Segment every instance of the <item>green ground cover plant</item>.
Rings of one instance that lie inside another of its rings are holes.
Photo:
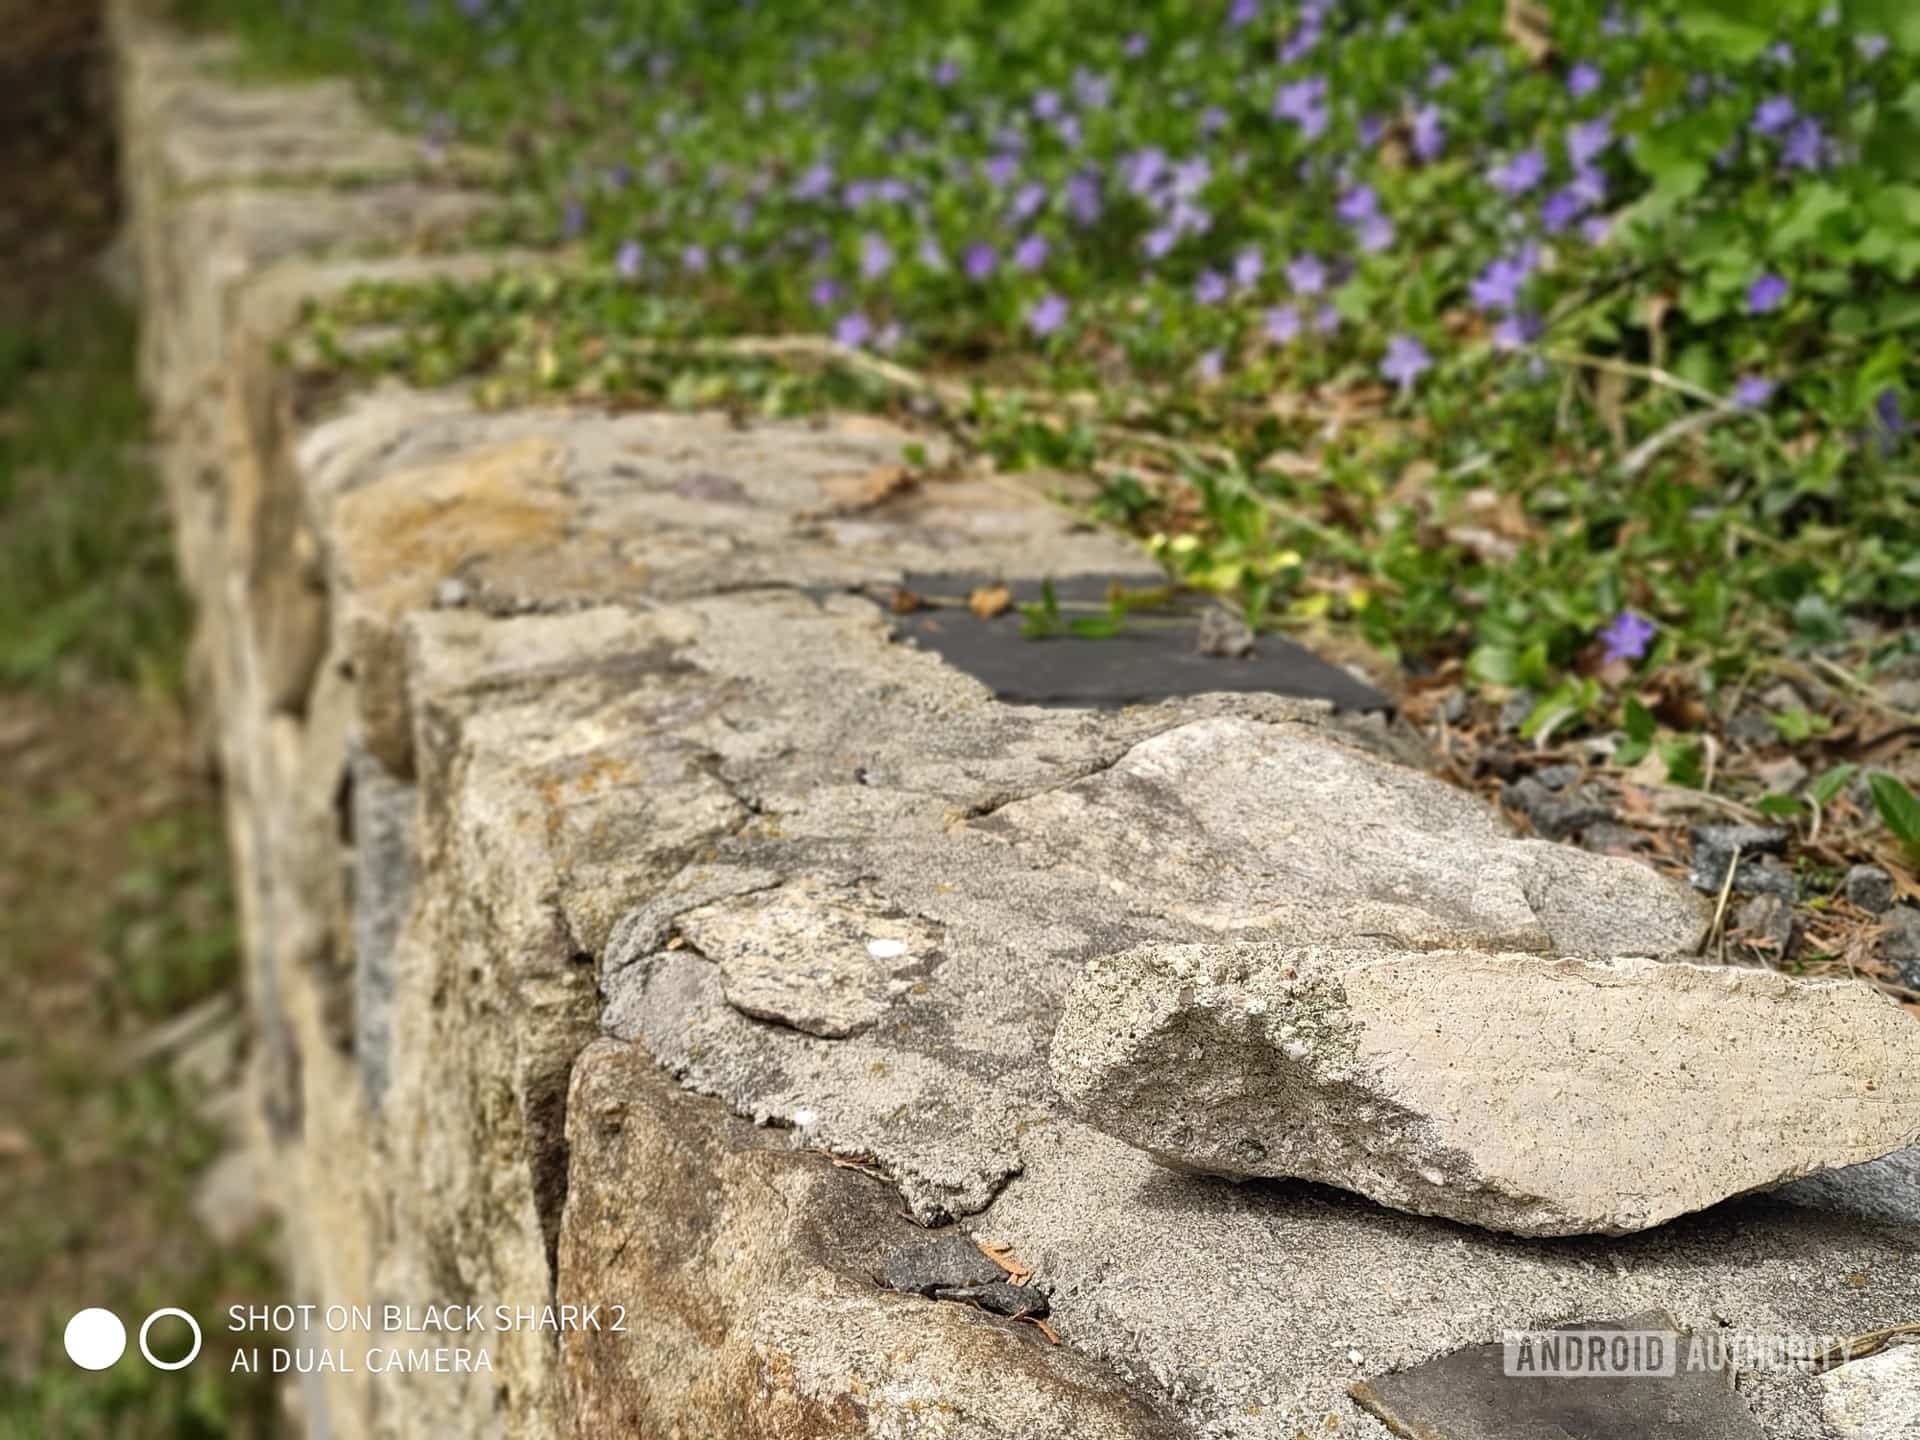
[[[254,62],[351,71],[429,146],[474,141],[510,155],[512,203],[492,237],[551,245],[567,264],[474,284],[363,288],[312,319],[302,363],[436,384],[469,379],[491,403],[554,393],[614,404],[723,405],[775,415],[831,405],[891,409],[947,425],[995,463],[1096,475],[1098,514],[1139,534],[1178,582],[1227,595],[1255,626],[1359,637],[1410,686],[1528,697],[1510,727],[1536,749],[1592,730],[1617,733],[1619,766],[1654,757],[1669,783],[1696,787],[1715,778],[1713,730],[1747,694],[1814,667],[1849,705],[1920,651],[1920,501],[1914,409],[1920,365],[1920,13],[1898,0],[1392,4],[1333,0],[934,0],[908,7],[853,0],[714,5],[613,0],[182,0],[189,15],[241,30]],[[1769,721],[1829,779],[1861,730],[1820,699],[1776,705]],[[1861,814],[1910,820],[1899,779],[1851,773]],[[1756,812],[1801,820],[1824,808],[1784,788]],[[1875,700],[1878,723],[1916,718]]]

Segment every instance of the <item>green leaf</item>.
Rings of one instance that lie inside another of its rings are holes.
[[[1920,801],[1907,786],[1891,774],[1876,772],[1869,777],[1869,787],[1876,807],[1890,831],[1911,851],[1920,851]]]
[[[1793,744],[1802,743],[1817,734],[1825,733],[1832,728],[1832,722],[1828,717],[1808,711],[1803,707],[1796,706],[1768,718],[1784,741]]]
[[[1813,780],[1807,787],[1807,793],[1815,802],[1823,806],[1830,804],[1848,783],[1859,768],[1856,764],[1846,763],[1831,767]]]
[[[1659,746],[1659,752],[1667,771],[1667,778],[1672,784],[1687,788],[1698,788],[1703,782],[1702,746],[1695,740],[1675,739]]]
[[[1789,819],[1796,818],[1804,814],[1807,808],[1803,802],[1794,796],[1786,794],[1768,794],[1755,802],[1755,808],[1762,813],[1775,818]]]

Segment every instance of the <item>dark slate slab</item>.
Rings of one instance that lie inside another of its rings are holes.
[[[1119,634],[1108,638],[1024,637],[1018,605],[1041,600],[1041,581],[998,581],[992,576],[945,574],[908,574],[905,587],[916,596],[938,597],[942,603],[896,616],[897,632],[988,685],[1000,700],[1052,706],[1112,707],[1211,692],[1269,693],[1330,701],[1342,711],[1387,711],[1393,707],[1387,697],[1301,646],[1269,633],[1259,636],[1252,654],[1239,658],[1201,653],[1197,644],[1200,612],[1214,601],[1185,596],[1168,609],[1140,614]],[[1086,575],[1054,582],[1064,618],[1104,610],[1113,583],[1137,591],[1165,583],[1159,575]],[[977,587],[1005,582],[1013,594],[1014,608],[988,620],[974,615],[963,602]]]
[[[1417,1367],[1354,1384],[1352,1397],[1396,1434],[1424,1440],[1767,1440],[1744,1401],[1731,1389],[1725,1371],[1677,1369],[1671,1376],[1553,1378],[1507,1374],[1503,1342],[1461,1349]],[[1564,1328],[1594,1331],[1666,1331],[1683,1362],[1685,1341],[1671,1317],[1656,1311],[1614,1321],[1586,1321]]]

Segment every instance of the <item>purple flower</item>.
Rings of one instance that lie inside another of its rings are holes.
[[[571,197],[564,203],[561,227],[563,238],[570,240],[578,238],[586,227],[586,211],[580,199]]]
[[[1416,156],[1423,161],[1432,161],[1440,155],[1446,145],[1442,111],[1436,104],[1428,103],[1416,108],[1411,117],[1411,146]]]
[[[1740,409],[1758,409],[1766,405],[1775,392],[1776,382],[1765,377],[1750,376],[1741,379],[1733,390],[1732,403]]]
[[[1009,215],[1013,224],[1023,224],[1043,208],[1048,198],[1048,188],[1037,182],[1030,182],[1016,193],[1009,209]]]
[[[998,257],[994,248],[987,243],[978,242],[967,247],[963,259],[963,270],[967,278],[976,283],[983,283],[992,277],[998,267]]]
[[[1159,260],[1171,251],[1178,241],[1180,235],[1173,226],[1160,226],[1149,232],[1142,240],[1142,252],[1151,260]]]
[[[1818,121],[1806,116],[1793,125],[1786,138],[1781,153],[1783,162],[1790,167],[1816,171],[1822,166],[1825,150],[1824,137]]]
[[[1378,117],[1369,115],[1361,118],[1357,126],[1357,135],[1363,148],[1370,149],[1376,145],[1384,132],[1386,126]]]
[[[1299,125],[1307,140],[1316,139],[1325,132],[1330,117],[1326,104],[1327,81],[1319,76],[1282,84],[1276,92],[1271,111],[1276,118],[1289,120]]]
[[[807,170],[794,185],[791,192],[795,199],[803,201],[816,201],[822,199],[833,189],[836,174],[832,165],[823,161],[816,163]]]
[[[1025,272],[1037,271],[1045,264],[1049,254],[1049,244],[1043,235],[1031,234],[1020,241],[1013,252],[1012,263],[1018,269]]]
[[[840,301],[843,295],[843,287],[832,277],[822,277],[811,286],[810,297],[814,307],[824,310],[830,309]]]
[[[1062,112],[1062,100],[1058,92],[1049,88],[1043,88],[1035,93],[1030,108],[1035,116],[1044,121],[1057,117]]]
[[[1769,136],[1784,130],[1796,116],[1797,112],[1793,102],[1785,96],[1776,96],[1762,101],[1756,108],[1751,121],[1751,129],[1755,135]]]
[[[1278,49],[1276,57],[1281,65],[1292,65],[1307,57],[1319,43],[1321,34],[1317,16],[1310,16],[1294,30]]]
[[[1538,247],[1530,244],[1514,254],[1495,258],[1470,285],[1470,294],[1473,304],[1482,311],[1511,310],[1517,305],[1522,287],[1533,272],[1538,259]]]
[[[1547,234],[1557,234],[1564,230],[1582,215],[1588,207],[1570,186],[1554,192],[1542,205],[1540,217],[1542,228]]]
[[[1004,188],[1014,178],[1018,171],[1018,157],[1007,153],[1001,153],[995,155],[985,162],[983,169],[989,183],[996,189]]]
[[[1045,339],[1055,334],[1066,321],[1069,307],[1065,299],[1051,292],[1033,304],[1028,310],[1027,319],[1028,328],[1036,338]]]
[[[922,239],[917,249],[918,259],[922,266],[931,271],[944,272],[947,267],[946,255],[937,239],[928,235]]]
[[[894,262],[894,253],[884,237],[875,232],[868,232],[862,237],[859,265],[862,278],[870,281],[882,278],[891,270]]]
[[[1598,90],[1603,82],[1603,77],[1600,71],[1590,63],[1582,61],[1575,64],[1569,71],[1566,78],[1567,93],[1575,100],[1585,98]]]
[[[1791,46],[1786,41],[1780,41],[1771,46],[1767,52],[1768,58],[1776,64],[1782,67],[1791,67],[1794,62],[1794,53]]]
[[[1855,42],[1858,52],[1867,63],[1871,64],[1877,61],[1889,47],[1889,40],[1882,34],[1864,34],[1857,37]]]
[[[1226,127],[1230,118],[1228,112],[1219,105],[1210,105],[1203,111],[1199,121],[1199,128],[1203,136],[1211,137]]]
[[[1068,178],[1065,187],[1065,201],[1067,210],[1075,222],[1083,226],[1089,226],[1097,222],[1102,212],[1101,183],[1096,175],[1083,172]]]
[[[1267,339],[1275,344],[1289,344],[1298,337],[1302,329],[1302,319],[1297,307],[1290,304],[1269,309],[1264,316],[1264,329]]]
[[[1264,270],[1264,258],[1259,249],[1251,246],[1241,249],[1235,256],[1233,267],[1234,281],[1237,287],[1243,290],[1252,288],[1259,280]]]
[[[1377,253],[1390,247],[1393,243],[1396,233],[1393,223],[1387,216],[1378,214],[1368,217],[1359,224],[1356,231],[1357,243],[1362,252],[1370,254]]]
[[[1223,367],[1222,351],[1217,348],[1203,352],[1196,364],[1197,377],[1204,383],[1214,383],[1220,378]]]
[[[958,78],[960,71],[958,63],[951,59],[944,59],[933,69],[932,78],[937,87],[945,88],[951,86]]]
[[[1599,635],[1605,646],[1605,659],[1612,661],[1637,661],[1644,657],[1657,631],[1652,623],[1630,610],[1622,610]]]
[[[1076,100],[1084,111],[1103,111],[1109,106],[1115,83],[1111,77],[1099,74],[1081,67],[1076,69],[1073,79],[1073,86]]]
[[[1581,231],[1583,238],[1590,244],[1596,246],[1603,245],[1612,233],[1612,220],[1604,216],[1593,216],[1582,222]]]
[[[1789,289],[1787,282],[1777,274],[1764,273],[1752,282],[1747,292],[1748,314],[1758,315],[1777,310],[1786,299]]]
[[[1143,197],[1151,193],[1158,185],[1167,168],[1167,158],[1164,151],[1155,146],[1130,153],[1122,162],[1125,184],[1131,193]]]
[[[1219,304],[1228,297],[1228,284],[1225,277],[1213,269],[1204,269],[1196,279],[1193,292],[1196,300],[1202,304],[1212,305]]]
[[[1543,154],[1537,147],[1519,153],[1494,169],[1489,178],[1492,184],[1504,194],[1510,197],[1521,195],[1538,185],[1546,174],[1546,162]]]
[[[1490,332],[1490,338],[1495,348],[1504,351],[1510,351],[1522,349],[1531,344],[1541,333],[1542,326],[1538,317],[1522,311],[1514,311],[1501,319]]]
[[[1380,369],[1383,375],[1397,384],[1402,395],[1408,394],[1421,374],[1431,368],[1433,362],[1430,355],[1417,339],[1404,335],[1396,335],[1390,338]]]
[[[1345,225],[1356,226],[1379,214],[1379,199],[1377,193],[1371,186],[1363,184],[1345,191],[1336,203],[1336,215]]]
[[[1340,314],[1332,304],[1322,304],[1316,312],[1314,319],[1314,327],[1317,333],[1324,335],[1331,335],[1340,329],[1342,322]]]
[[[1182,199],[1189,199],[1199,193],[1211,178],[1212,168],[1210,163],[1205,157],[1197,156],[1174,165],[1169,186],[1173,195]]]
[[[1259,0],[1233,0],[1228,12],[1227,23],[1232,29],[1242,29],[1258,17],[1260,6]]]
[[[1140,32],[1135,32],[1129,36],[1123,46],[1123,54],[1130,59],[1137,59],[1143,57],[1147,52],[1149,45],[1147,36]]]
[[[1577,124],[1569,128],[1566,139],[1566,147],[1569,160],[1576,169],[1585,169],[1611,146],[1614,137],[1609,119],[1603,116],[1590,121]]]
[[[867,316],[860,311],[851,311],[842,315],[836,323],[834,337],[838,344],[850,348],[858,348],[866,345],[873,335],[873,328]]]
[[[621,245],[615,257],[614,264],[616,272],[621,278],[628,279],[636,278],[640,272],[644,256],[642,248],[637,241],[629,239]]]
[[[1324,290],[1328,276],[1325,264],[1314,254],[1304,254],[1289,263],[1286,268],[1288,284],[1295,293],[1303,295],[1317,295]]]
[[[709,267],[709,258],[707,250],[698,244],[688,244],[682,252],[682,266],[687,272],[697,274],[706,272]]]

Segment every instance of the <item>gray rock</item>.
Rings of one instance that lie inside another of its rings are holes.
[[[1533,778],[1541,785],[1552,791],[1560,791],[1579,782],[1585,772],[1579,764],[1565,763],[1542,768],[1534,773]]]
[[[877,1277],[889,1289],[931,1296],[947,1291],[987,1285],[1004,1281],[1006,1273],[966,1235],[953,1233],[899,1245],[888,1252]]]
[[[1240,617],[1217,605],[1210,605],[1201,613],[1195,646],[1203,654],[1232,658],[1241,658],[1251,653],[1255,645],[1255,633]]]
[[[1887,871],[1875,865],[1857,864],[1848,869],[1844,882],[1844,894],[1848,901],[1873,914],[1880,914],[1892,907],[1895,892],[1892,877]]]
[[[1587,825],[1582,829],[1579,842],[1586,850],[1605,855],[1633,855],[1651,848],[1651,841],[1646,832],[1630,826],[1603,821]]]
[[[1498,724],[1501,731],[1510,734],[1518,732],[1530,717],[1537,703],[1537,698],[1530,690],[1522,689],[1513,693],[1503,704],[1498,714]]]
[[[1736,851],[1741,857],[1733,888],[1743,892],[1781,893],[1782,879],[1777,870],[1761,863],[1762,857],[1782,855],[1790,837],[1788,831],[1780,827],[1727,824],[1696,825],[1691,832],[1693,851],[1689,880],[1696,890],[1716,894],[1724,884]],[[1793,895],[1791,874],[1784,876],[1785,895]]]
[[[1910,903],[1903,903],[1890,908],[1883,917],[1885,932],[1881,942],[1881,957],[1895,968],[1897,982],[1909,989],[1920,991],[1920,907]]]
[[[1823,1419],[1840,1440],[1920,1440],[1920,1345],[1906,1344],[1838,1366],[1820,1376]]]
[[[1590,825],[1613,820],[1613,809],[1604,797],[1585,787],[1563,792],[1548,784],[1541,775],[1527,777],[1502,787],[1502,803],[1526,815],[1536,832],[1547,839],[1560,840],[1568,838]]]
[[[1871,1161],[1813,1175],[1780,1188],[1773,1196],[1803,1207],[1920,1228],[1920,1147],[1911,1147]]]
[[[1796,925],[1792,903],[1777,894],[1761,893],[1744,902],[1736,915],[1736,927],[1753,940],[1764,942],[1772,951],[1771,960],[1783,960],[1791,956],[1795,947]]]
[[[1441,706],[1441,714],[1449,725],[1460,725],[1470,714],[1470,704],[1464,690],[1455,689],[1448,692]]]
[[[1773,972],[1627,959],[1581,961],[1510,954],[1242,945],[1146,946],[1093,962],[1073,990],[1051,1048],[1052,1072],[1064,1098],[1087,1121],[1175,1166],[1230,1176],[1300,1178],[1351,1189],[1396,1208],[1528,1235],[1633,1232],[1747,1191],[1892,1152],[1920,1129],[1920,1053],[1907,1015],[1883,996],[1852,981],[1802,980]]]

